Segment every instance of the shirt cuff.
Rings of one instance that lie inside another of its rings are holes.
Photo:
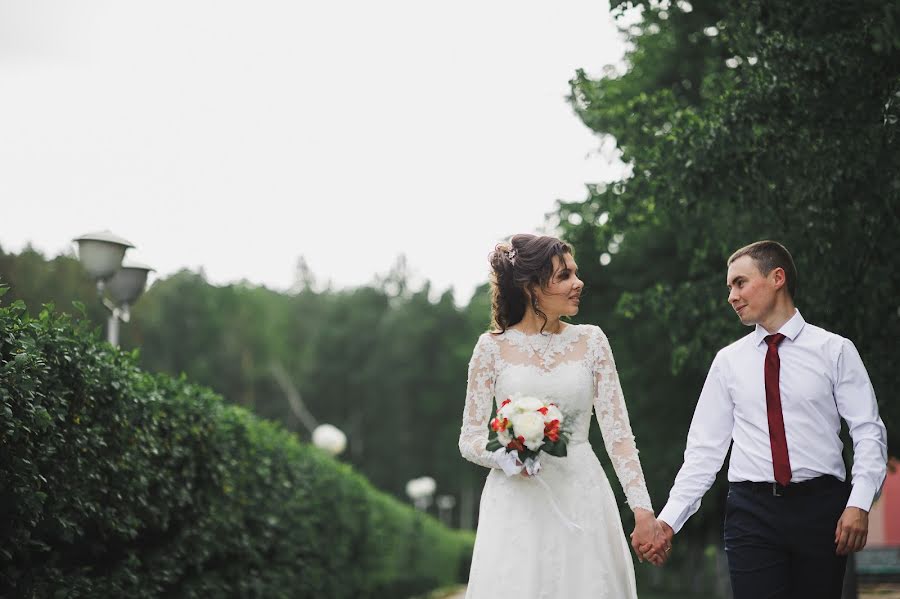
[[[875,497],[876,491],[871,485],[863,481],[853,483],[851,493],[847,503],[847,507],[856,507],[867,512],[870,510]]]
[[[687,519],[684,515],[687,510],[687,506],[679,506],[670,501],[669,501],[661,511],[657,519],[664,521],[673,529],[674,533],[678,533]]]

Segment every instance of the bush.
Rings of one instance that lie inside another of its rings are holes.
[[[35,320],[27,316],[21,301],[0,310],[0,596],[37,597],[377,597],[424,590],[465,577],[473,540],[470,533],[451,531],[376,489],[349,467],[298,441],[294,435],[241,409],[224,403],[218,395],[185,379],[144,373],[136,365],[136,355],[119,352],[98,339],[98,333],[47,306]]]

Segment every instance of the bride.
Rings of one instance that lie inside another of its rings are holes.
[[[596,414],[608,453],[636,520],[631,543],[639,554],[662,533],[654,517],[609,343],[599,326],[566,324],[560,317],[577,315],[583,286],[570,247],[556,238],[523,234],[513,236],[508,244],[499,244],[490,255],[493,332],[481,334],[471,358],[459,446],[462,457],[490,469],[481,498],[478,526],[466,599],[637,598],[634,569],[614,495],[605,473],[587,439],[592,409]],[[564,428],[569,431],[568,455],[562,458],[541,454],[541,472],[530,477],[525,470],[508,477],[501,468],[504,448],[492,453],[486,450],[489,420],[495,399],[498,403],[518,392],[556,403],[564,414]],[[657,565],[665,558],[647,555]]]

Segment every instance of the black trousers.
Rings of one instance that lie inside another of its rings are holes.
[[[772,484],[756,483],[731,483],[727,499],[724,535],[734,599],[840,599],[847,557],[835,555],[835,529],[849,497],[850,486],[829,475],[783,488],[783,496],[774,496]]]

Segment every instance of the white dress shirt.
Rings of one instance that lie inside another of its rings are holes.
[[[847,421],[854,448],[852,475],[853,486],[847,505],[869,510],[885,479],[887,455],[886,430],[879,416],[874,391],[859,354],[850,340],[806,323],[798,310],[778,331],[786,337],[779,346],[780,368],[780,395],[793,484],[827,474],[845,480],[846,472],[842,456],[843,445],[839,436],[842,418]],[[701,498],[711,486],[733,440],[728,481],[774,482],[764,383],[764,359],[768,348],[764,340],[769,333],[758,324],[755,331],[719,351],[712,364],[698,402],[688,435],[683,465],[678,474],[666,505],[658,516],[677,532],[700,507]]]

